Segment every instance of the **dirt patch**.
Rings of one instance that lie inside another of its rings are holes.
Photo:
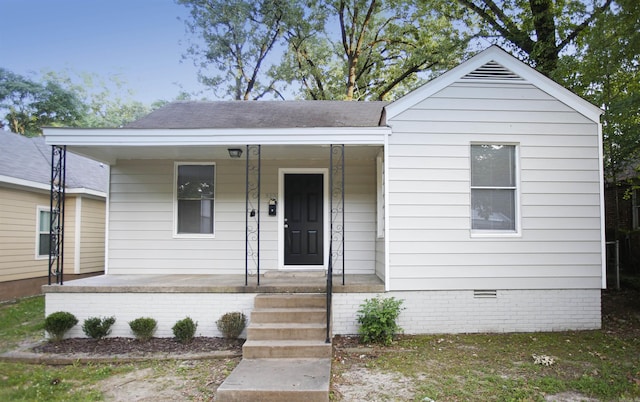
[[[146,402],[182,400],[201,401],[211,401],[217,389],[224,380],[239,362],[241,358],[219,359],[200,361],[187,360],[177,361],[172,365],[145,368],[131,372],[121,376],[113,376],[96,384],[92,388],[101,391],[105,401],[121,401]]]
[[[334,395],[340,395],[341,400],[355,402],[386,401],[408,401],[414,399],[415,390],[413,385],[416,381],[407,377],[397,373],[386,373],[376,370],[372,370],[367,368],[362,365],[354,365],[347,372],[343,373],[340,382],[336,384],[333,388]]]

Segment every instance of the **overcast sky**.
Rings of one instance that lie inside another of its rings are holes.
[[[96,73],[104,78],[114,74],[125,80],[126,86],[134,91],[133,99],[148,103],[159,99],[173,100],[182,89],[188,92],[200,91],[204,88],[197,81],[197,71],[190,60],[181,61],[181,56],[185,53],[190,36],[186,33],[183,20],[188,14],[187,8],[176,4],[174,0],[0,0],[0,66],[19,74],[33,77],[30,73],[38,74],[44,71],[65,71]],[[206,96],[213,97],[210,91]]]

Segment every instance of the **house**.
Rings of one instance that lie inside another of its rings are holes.
[[[0,130],[0,223],[0,300],[7,300],[17,297],[39,294],[42,286],[48,282],[49,260],[49,235],[51,160],[51,147],[46,145],[43,137],[30,138]],[[69,280],[102,273],[104,269],[104,248],[105,204],[108,179],[108,167],[89,159],[69,153],[67,160],[67,191],[65,222],[66,231],[65,244],[65,261],[64,279]]]
[[[626,276],[634,276],[640,273],[640,189],[638,189],[638,173],[636,169],[637,163],[632,165],[618,176],[616,183],[605,179],[605,203],[607,251],[607,261],[609,285],[614,287],[619,286],[619,275]]]
[[[156,111],[123,129],[45,128],[46,141],[111,165],[105,275],[46,287],[46,314],[63,309],[79,317],[117,315],[113,336],[130,336],[126,321],[145,315],[159,320],[158,336],[171,336],[171,325],[188,315],[199,322],[199,335],[219,335],[213,321],[227,311],[251,312],[256,295],[265,292],[326,292],[313,273],[328,274],[329,326],[334,334],[357,333],[356,312],[363,300],[380,295],[405,300],[399,324],[410,333],[539,331],[600,328],[600,293],[605,286],[603,190],[600,110],[494,46],[392,103],[313,101],[267,102],[177,102]],[[82,336],[76,327],[70,336]]]

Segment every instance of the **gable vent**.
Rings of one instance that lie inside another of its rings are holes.
[[[471,79],[494,80],[502,80],[523,81],[523,78],[496,62],[495,61],[491,61],[462,77],[462,79]]]
[[[474,290],[474,298],[497,298],[497,290]]]

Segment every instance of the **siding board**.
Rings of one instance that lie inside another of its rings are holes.
[[[455,83],[394,117],[389,123],[394,133],[389,137],[388,180],[389,247],[390,275],[388,282],[391,290],[446,289],[512,289],[599,288],[601,284],[600,186],[598,125],[532,85],[496,82]],[[470,175],[469,146],[473,142],[517,143],[519,158],[519,210],[521,215],[519,234],[510,236],[477,236],[470,232]]]
[[[172,273],[219,274],[244,273],[245,247],[245,164],[227,160],[216,161],[215,226],[215,236],[211,238],[174,237],[173,170],[174,162],[169,160],[134,161],[118,161],[117,168],[112,169],[109,232],[110,246],[109,265],[111,274],[126,273]],[[376,229],[376,195],[375,160],[349,160],[347,155],[345,172],[346,176],[345,235],[348,240],[345,254],[350,273],[375,273],[376,251],[374,244]],[[288,160],[263,160],[261,182],[263,197],[261,208],[261,265],[263,269],[276,269],[278,260],[277,218],[267,216],[266,202],[269,198],[278,194],[278,168],[283,167],[303,168],[310,167],[327,167],[328,161]]]

